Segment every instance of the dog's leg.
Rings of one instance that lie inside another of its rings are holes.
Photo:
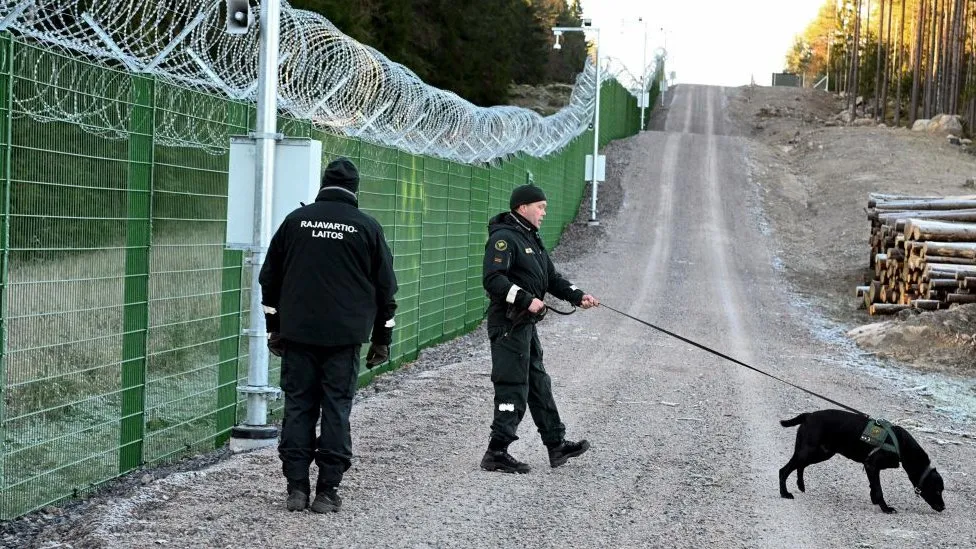
[[[793,471],[798,469],[798,461],[797,456],[795,453],[786,465],[779,470],[779,484],[780,494],[782,498],[790,499],[794,499],[794,497],[788,490],[786,486],[786,482],[788,478]]]
[[[869,482],[870,490],[870,495],[872,503],[878,505],[885,514],[896,513],[896,510],[888,505],[884,500],[880,480],[880,470],[875,464],[866,462],[864,465]]]
[[[822,462],[827,460],[834,456],[835,453],[827,450],[823,447],[820,447],[817,451],[808,456],[804,466],[798,467],[797,472],[797,484],[798,488],[801,492],[805,492],[805,485],[803,476],[805,468],[813,464]]]

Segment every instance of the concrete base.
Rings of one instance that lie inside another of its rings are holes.
[[[239,453],[269,447],[277,446],[277,439],[249,439],[231,438],[229,442],[229,448],[234,453]]]
[[[274,426],[252,426],[244,425],[233,427],[229,446],[231,451],[236,453],[274,446],[277,446],[279,430]]]
[[[601,223],[597,220],[590,220],[586,223],[590,226],[599,226],[600,224]]]

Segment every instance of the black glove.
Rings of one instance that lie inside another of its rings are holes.
[[[371,343],[366,358],[366,368],[371,369],[389,360],[390,352],[389,345],[373,343]]]
[[[284,347],[284,342],[280,336],[279,332],[269,332],[268,337],[268,343],[267,343],[270,353],[278,357],[281,357],[283,353]]]

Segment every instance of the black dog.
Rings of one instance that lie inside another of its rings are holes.
[[[881,469],[897,468],[901,463],[918,494],[934,509],[940,512],[945,509],[942,493],[944,489],[943,479],[936,469],[932,467],[929,457],[913,437],[904,429],[894,425],[877,423],[866,416],[840,410],[823,410],[810,413],[803,413],[794,418],[779,422],[785,427],[798,426],[794,455],[779,472],[779,488],[782,497],[792,499],[793,495],[786,489],[786,480],[793,471],[797,470],[797,485],[801,493],[805,491],[803,472],[805,467],[828,460],[838,453],[854,461],[863,463],[869,481],[871,501],[887,513],[896,512],[883,499],[879,473]],[[872,444],[868,431],[869,424],[875,435],[881,434],[877,444]]]

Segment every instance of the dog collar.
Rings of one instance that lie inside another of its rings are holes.
[[[917,496],[921,496],[922,487],[924,482],[927,477],[934,469],[930,463],[923,472],[919,479],[917,484],[915,486],[915,491]]]

